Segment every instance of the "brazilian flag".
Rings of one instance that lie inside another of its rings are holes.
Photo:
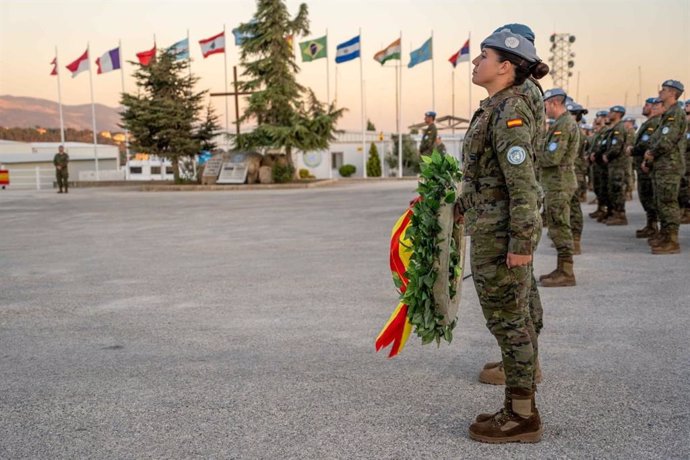
[[[327,35],[319,38],[302,42],[299,44],[303,62],[309,62],[318,59],[327,57]]]

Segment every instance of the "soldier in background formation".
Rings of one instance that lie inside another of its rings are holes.
[[[681,181],[681,188],[679,196],[681,211],[681,224],[690,224],[690,98],[685,103],[684,107],[686,115],[687,126],[685,138],[685,150],[684,154],[685,164],[685,173]]]
[[[436,112],[432,111],[425,112],[424,122],[428,125],[424,130],[422,138],[419,147],[419,155],[431,155],[436,145],[437,133],[437,128],[435,124]]]

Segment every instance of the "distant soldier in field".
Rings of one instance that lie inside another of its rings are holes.
[[[64,151],[64,147],[60,144],[58,153],[54,155],[53,163],[56,169],[56,178],[59,189],[58,193],[68,193],[68,178],[69,174],[68,169],[69,158],[68,154]]]

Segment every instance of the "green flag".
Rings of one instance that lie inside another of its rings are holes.
[[[309,62],[318,59],[327,57],[327,38],[328,37],[324,36],[319,38],[302,42],[299,44],[303,62]]]

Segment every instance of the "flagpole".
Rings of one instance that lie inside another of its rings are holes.
[[[92,112],[92,128],[93,132],[94,152],[95,166],[96,180],[99,181],[100,180],[98,159],[97,142],[96,120],[95,117],[95,107],[93,87],[92,66],[89,60],[89,69],[90,89]],[[90,59],[90,46],[87,42],[87,59]]]
[[[468,100],[468,120],[472,120],[472,65],[471,58],[472,60],[471,47],[471,30],[468,37],[468,51],[469,55],[468,68],[468,89],[469,93]]]
[[[327,84],[326,86],[327,90],[327,106],[330,105],[330,61],[328,58],[328,29],[326,29],[326,48],[327,46],[326,53],[327,58],[326,61],[327,65],[326,66]]]
[[[125,91],[124,68],[124,61],[122,58],[123,54],[122,50],[121,41],[120,39],[118,42],[118,51],[120,60],[121,80],[122,94],[124,95]],[[128,162],[129,154],[128,133],[128,129],[124,127],[125,143],[126,165]],[[119,150],[118,152],[118,157],[116,163],[116,167],[119,172],[120,169],[120,165]]]
[[[434,67],[433,36],[433,29],[431,32],[431,58],[432,80],[432,110],[436,111],[435,106],[435,76]]]
[[[403,57],[402,48],[402,31],[400,31],[401,55],[398,65],[398,99],[399,103],[398,108],[398,116],[399,120],[398,127],[398,178],[403,178],[403,172],[402,167],[403,163],[402,160],[403,156],[402,145],[402,128],[403,124],[402,117],[402,55]]]
[[[188,67],[190,82],[190,95],[192,91],[191,84],[192,73],[191,70],[191,51],[190,38],[189,29],[187,29],[187,41],[188,51],[187,49],[188,57]]]
[[[59,109],[60,129],[61,142],[64,146],[65,140],[64,121],[63,114],[61,94],[61,87],[60,74],[58,62],[58,49],[56,45],[55,50],[55,66],[57,78],[58,100]]]
[[[227,47],[226,45],[223,52],[224,56],[224,76],[225,74],[224,83],[225,91],[226,95],[224,96],[225,102],[225,119],[226,137],[229,133],[229,116],[228,95],[227,97],[228,89],[228,76],[227,53]],[[226,26],[224,23],[223,28],[223,33],[224,41],[226,38]]]
[[[453,118],[451,128],[451,132],[452,136],[454,136],[455,126],[455,67],[453,67],[452,74],[452,116]]]
[[[361,26],[359,32],[359,36],[360,54],[359,58],[360,62],[360,78],[361,100],[361,118],[362,140],[363,167],[363,177],[367,179],[366,162],[365,139],[365,123],[364,119],[365,115],[364,98],[364,87],[363,70],[362,45]]]

